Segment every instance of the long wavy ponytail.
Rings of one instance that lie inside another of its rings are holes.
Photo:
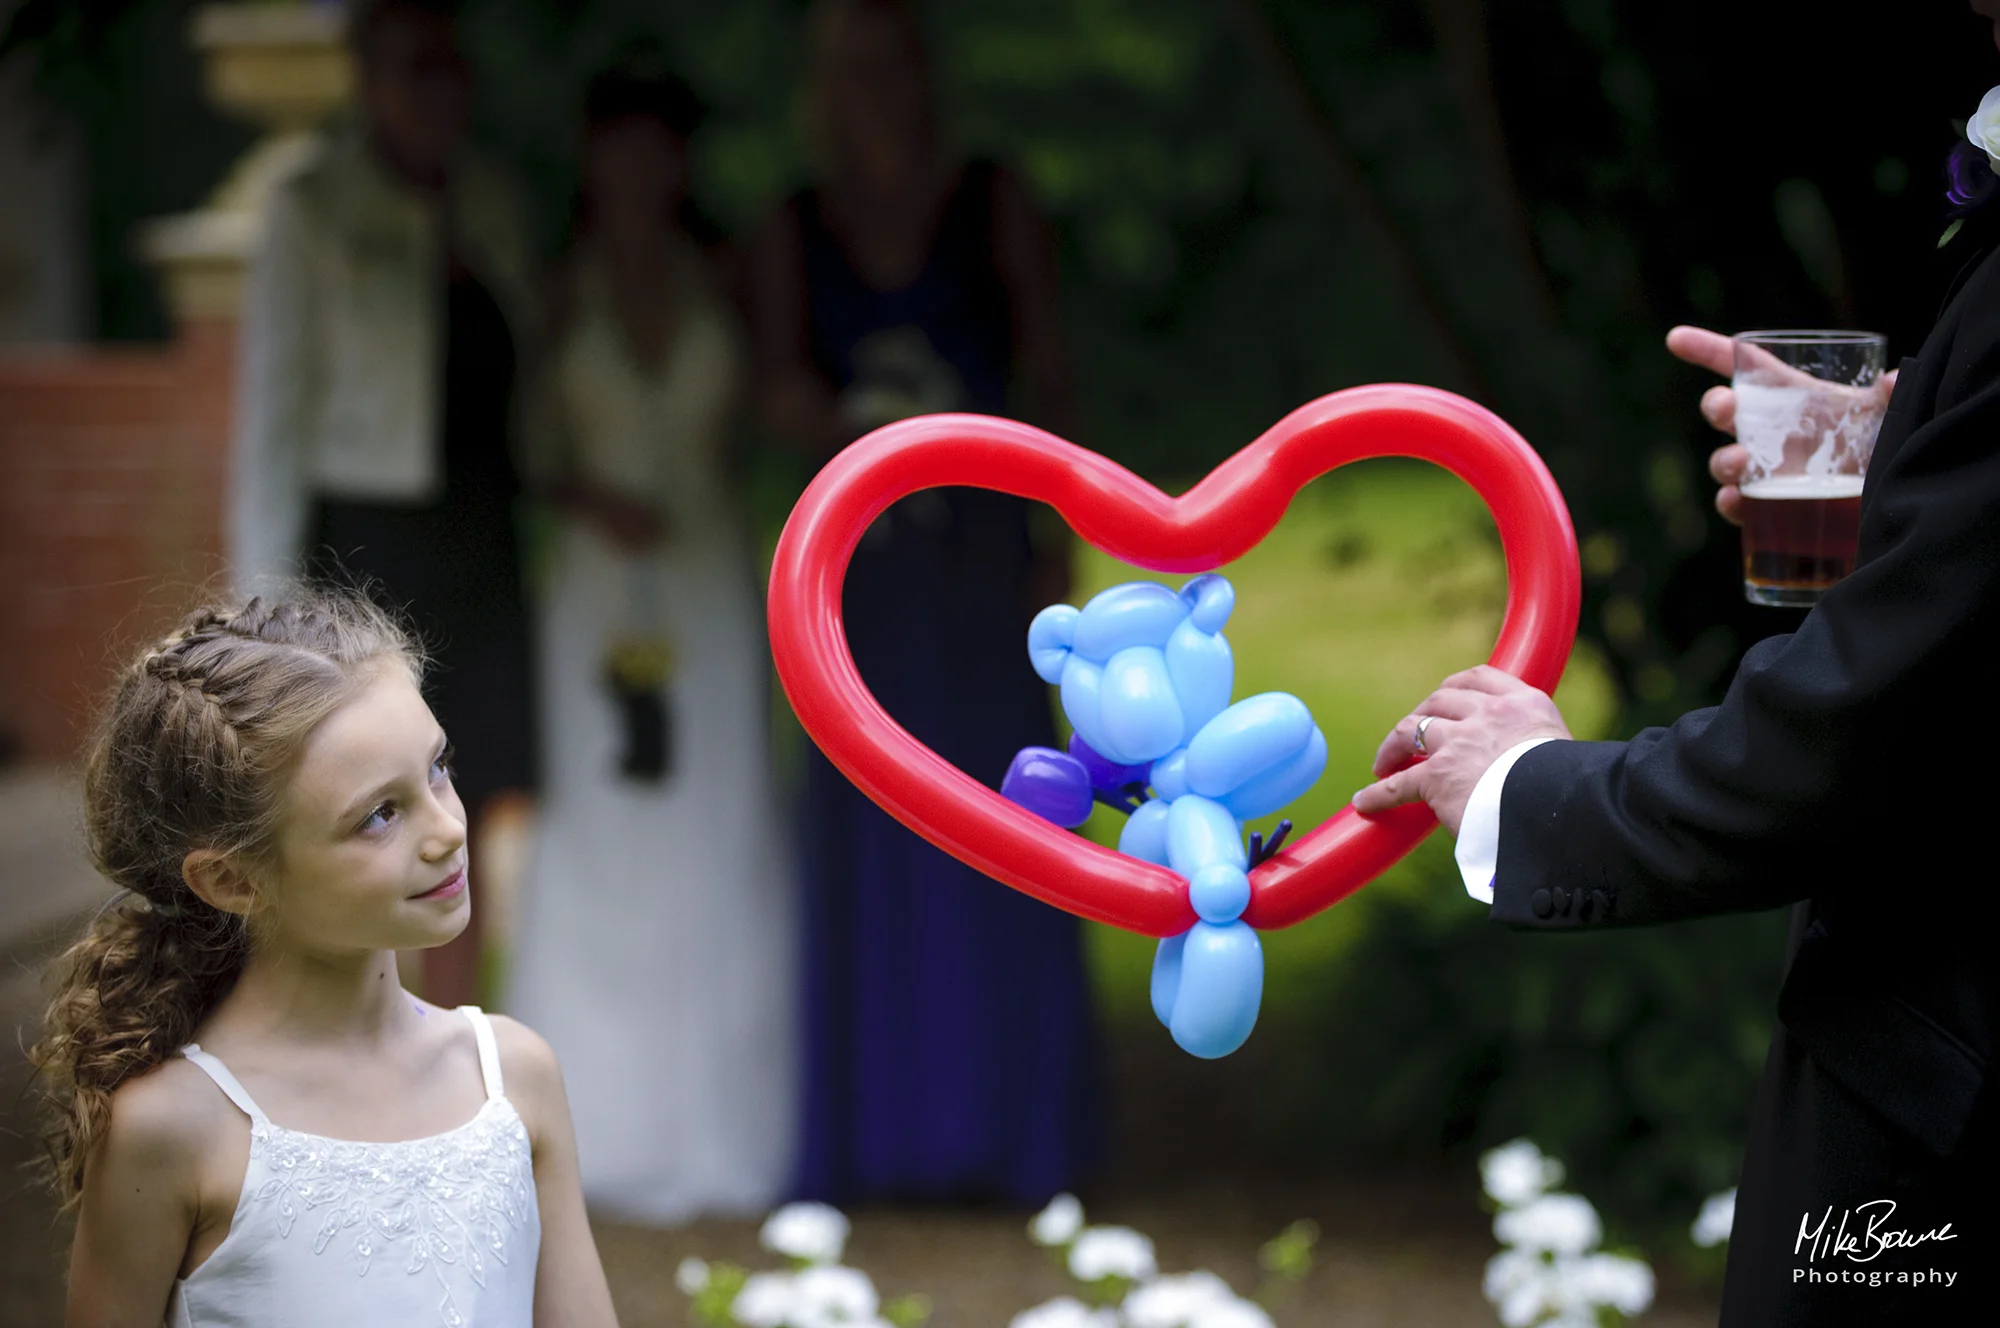
[[[191,850],[208,849],[238,858],[253,869],[269,867],[284,787],[308,735],[385,662],[418,674],[421,660],[410,638],[395,621],[355,591],[301,590],[282,598],[200,608],[121,673],[89,747],[84,783],[87,838],[96,869],[123,890],[58,961],[58,985],[32,1058],[46,1077],[52,1113],[46,1139],[55,1187],[67,1207],[80,1196],[86,1164],[108,1123],[112,1095],[121,1084],[161,1063],[183,1045],[240,974],[252,941],[243,918],[208,906],[184,882],[181,863]]]

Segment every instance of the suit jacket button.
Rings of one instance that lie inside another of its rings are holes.
[[[1590,897],[1590,901],[1598,915],[1608,920],[1611,912],[1611,901],[1603,890],[1592,890]]]
[[[1546,919],[1552,917],[1554,910],[1554,903],[1550,891],[1546,889],[1540,889],[1533,893],[1530,900],[1531,911],[1538,919]]]
[[[1561,887],[1554,887],[1553,894],[1556,910],[1561,915],[1567,917],[1571,914],[1573,900],[1570,892]]]
[[[1585,894],[1580,888],[1576,893],[1576,912],[1579,920],[1587,922],[1592,920],[1595,914],[1597,901],[1602,895],[1596,892]]]

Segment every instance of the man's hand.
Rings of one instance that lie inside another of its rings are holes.
[[[1549,696],[1492,666],[1483,665],[1451,676],[1409,716],[1398,723],[1381,745],[1372,768],[1379,781],[1355,793],[1352,803],[1364,814],[1377,814],[1416,800],[1427,802],[1440,821],[1456,836],[1473,788],[1494,761],[1521,742],[1538,738],[1570,739],[1571,735]],[[1424,753],[1418,753],[1414,739],[1416,725],[1423,716],[1434,716],[1425,731]],[[1425,758],[1397,773],[1389,774],[1421,754]]]
[[[1731,338],[1709,330],[1688,326],[1677,326],[1668,332],[1665,343],[1670,353],[1687,363],[1708,369],[1725,377],[1734,377],[1734,344]],[[1714,502],[1719,513],[1731,523],[1740,525],[1740,484],[1747,469],[1748,453],[1741,445],[1731,443],[1714,450],[1709,459],[1710,474],[1720,486]],[[1700,411],[1710,425],[1721,432],[1734,437],[1737,403],[1736,394],[1731,387],[1718,386],[1708,389],[1701,398]],[[1897,373],[1892,370],[1878,379],[1871,390],[1878,395],[1884,408],[1894,388]]]

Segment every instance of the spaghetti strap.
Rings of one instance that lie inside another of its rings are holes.
[[[490,1020],[480,1007],[463,1005],[456,1008],[468,1019],[474,1029],[484,1087],[489,1100],[505,1097],[498,1050]]]
[[[196,1044],[191,1043],[182,1048],[180,1054],[203,1071],[232,1102],[249,1117],[253,1125],[267,1125],[268,1119],[240,1083],[219,1059],[203,1050]]]

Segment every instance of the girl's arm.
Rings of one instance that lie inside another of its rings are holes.
[[[219,1115],[201,1093],[166,1066],[122,1085],[112,1097],[110,1126],[87,1165],[70,1265],[65,1323],[75,1328],[156,1328],[164,1321],[169,1297],[202,1214],[201,1185],[204,1159],[219,1144]]]
[[[534,1321],[536,1328],[616,1328],[616,1318],[608,1286],[588,1223],[580,1182],[575,1139],[559,1064],[545,1040],[513,1019],[494,1015],[493,1020],[507,1094],[526,1124],[531,1142],[542,1234],[535,1286]]]

